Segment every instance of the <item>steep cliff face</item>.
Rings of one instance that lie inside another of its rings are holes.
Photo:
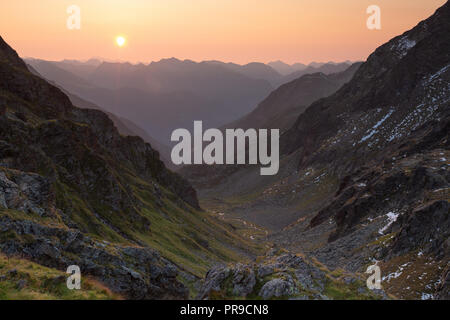
[[[301,165],[319,161],[328,161],[328,156],[346,161],[349,159],[348,153],[364,162],[379,151],[383,152],[388,147],[408,137],[411,132],[428,122],[439,119],[447,111],[448,101],[449,42],[448,37],[450,26],[448,20],[450,10],[448,2],[430,18],[420,23],[417,27],[393,39],[376,50],[358,70],[353,79],[334,95],[316,102],[299,117],[294,125],[282,139],[283,151],[287,153],[301,151]]]
[[[0,38],[0,251],[9,255],[18,255],[49,267],[65,270],[71,264],[79,265],[83,272],[100,280],[114,291],[126,297],[142,299],[188,298],[189,290],[178,280],[180,271],[183,279],[192,279],[192,275],[200,276],[211,262],[236,256],[230,248],[238,241],[231,234],[230,227],[219,224],[207,213],[200,211],[195,189],[180,176],[168,170],[160,160],[158,152],[140,138],[120,135],[111,120],[102,111],[75,108],[63,92],[30,72],[14,50]]]
[[[381,267],[384,289],[399,298],[423,299],[448,297],[448,273],[450,224],[449,203],[450,111],[450,6],[448,2],[432,16],[409,31],[378,48],[358,70],[352,79],[333,95],[315,102],[298,117],[294,124],[281,138],[280,172],[274,177],[259,177],[257,170],[248,167],[233,173],[217,187],[203,192],[214,205],[227,206],[232,213],[273,230],[269,238],[280,247],[314,256],[331,269],[342,268],[352,272],[362,272],[370,265],[376,263]]]

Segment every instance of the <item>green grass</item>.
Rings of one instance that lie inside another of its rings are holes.
[[[83,278],[80,290],[71,290],[67,288],[66,281],[68,274],[60,271],[42,266],[24,259],[10,257],[0,254],[0,300],[83,300],[87,299],[92,300],[121,299],[121,297],[113,293],[103,285],[93,279]],[[23,289],[18,286],[21,280],[24,284]]]

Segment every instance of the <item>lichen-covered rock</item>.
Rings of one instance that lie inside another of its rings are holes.
[[[291,296],[296,294],[296,289],[295,284],[292,278],[288,276],[288,280],[284,280],[279,278],[271,280],[265,283],[261,289],[258,294],[261,298],[266,299],[284,297]]]
[[[0,170],[0,207],[35,213],[41,216],[45,215],[46,211],[45,209],[52,200],[50,193],[50,184],[48,179],[36,174],[19,172],[14,170]],[[7,177],[5,173],[8,173],[9,177]]]
[[[247,296],[252,292],[254,287],[256,283],[255,273],[253,269],[247,268],[242,264],[238,264],[234,272],[232,281],[233,287],[233,295],[240,296]]]
[[[199,292],[198,297],[200,299],[206,299],[210,294],[214,292],[218,292],[222,290],[222,286],[225,280],[229,278],[231,273],[231,269],[227,267],[219,266],[215,266],[208,271],[205,277],[204,282]]]
[[[340,290],[332,289],[331,297],[326,293],[330,286],[335,287],[342,286],[343,295],[369,299],[382,297],[382,295],[371,292],[367,289],[358,290],[364,283],[357,275],[348,274],[342,279],[332,276],[330,271],[326,272],[320,269],[324,268],[301,256],[289,253],[283,253],[279,255],[273,252],[270,256],[263,257],[261,262],[247,265],[239,264],[232,266],[217,266],[208,271],[200,291],[198,299],[233,298],[292,299],[329,299],[334,297],[339,298],[336,294]],[[348,279],[354,280],[348,283]]]

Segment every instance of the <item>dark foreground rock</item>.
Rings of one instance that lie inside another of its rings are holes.
[[[198,297],[200,299],[225,299],[236,298],[259,299],[318,299],[322,300],[335,299],[376,299],[387,298],[383,292],[371,291],[367,289],[365,282],[361,276],[344,272],[331,273],[327,268],[320,264],[306,259],[301,256],[282,252],[265,257],[259,258],[260,262],[247,265],[238,264],[231,266],[217,266],[208,271]]]
[[[142,239],[152,234],[152,214],[177,211],[193,214],[199,207],[195,191],[185,179],[167,169],[159,158],[158,152],[138,137],[122,136],[107,115],[100,111],[76,108],[62,91],[30,72],[14,50],[0,38],[0,251],[6,255],[23,257],[43,265],[63,271],[70,265],[79,265],[83,276],[93,277],[124,297],[134,299],[184,299],[188,297],[188,290],[177,278],[179,268],[148,247]]]

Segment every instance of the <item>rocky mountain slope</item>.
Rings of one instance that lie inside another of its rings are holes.
[[[79,107],[79,108],[99,110],[107,114],[109,118],[113,121],[114,125],[118,130],[120,134],[128,136],[137,136],[142,138],[146,142],[150,144],[153,148],[159,152],[161,159],[169,169],[173,162],[169,161],[170,158],[170,150],[168,146],[162,144],[158,141],[150,136],[146,131],[130,120],[118,116],[110,112],[105,111],[103,108],[76,95],[67,91],[62,87],[50,80],[45,79],[57,87],[67,95],[73,105]],[[45,78],[34,69],[31,65],[27,64],[27,68],[35,75],[40,77]],[[60,62],[63,64],[68,64],[68,62]],[[74,76],[72,74],[69,78]],[[83,66],[86,64],[80,64]]]
[[[14,50],[0,38],[0,251],[9,256],[16,256],[56,270],[65,271],[69,265],[79,265],[83,276],[94,278],[114,292],[126,298],[147,299],[160,299],[187,298],[193,292],[187,288],[215,262],[241,259],[252,246],[233,233],[233,227],[225,224],[200,209],[195,191],[186,180],[165,168],[156,151],[139,137],[122,136],[107,115],[100,111],[75,107],[61,90],[30,72]]]
[[[331,269],[342,268],[351,272],[364,272],[367,266],[376,263],[381,267],[384,289],[398,298],[431,299],[449,299],[449,181],[448,168],[449,164],[450,60],[450,6],[448,2],[432,16],[415,27],[378,48],[358,70],[352,79],[333,95],[315,102],[298,117],[294,124],[281,138],[280,171],[276,177],[261,177],[257,168],[247,167],[230,174],[213,187],[201,190],[201,197],[204,204],[268,228],[274,232],[269,238],[279,246],[314,257]]]
[[[332,272],[316,260],[310,260],[301,255],[283,252],[272,249],[266,257],[262,257],[253,263],[245,265],[241,264],[230,266],[217,266],[208,271],[198,297],[200,299],[273,299],[307,300],[312,299],[319,300],[342,299],[388,299],[389,297],[381,290],[372,291],[368,289],[364,280],[364,276],[339,270]]]
[[[257,108],[244,117],[225,126],[227,128],[241,128],[245,129],[252,128],[280,129],[280,132],[283,132],[291,127],[294,123],[296,118],[312,103],[321,98],[326,97],[337,91],[340,87],[351,79],[362,63],[355,63],[344,71],[327,75],[323,73],[314,73],[304,75],[293,81],[283,85],[274,91],[256,107]]]
[[[254,62],[243,65],[241,65],[234,63],[226,63],[218,61],[206,61],[207,64],[222,66],[228,69],[246,76],[252,79],[256,79],[268,81],[272,86],[277,86],[282,79],[282,75],[272,68],[271,66],[261,63]]]
[[[107,114],[109,118],[113,121],[114,125],[117,129],[121,135],[130,136],[136,136],[142,138],[145,142],[150,144],[154,150],[158,151],[160,156],[160,160],[164,162],[165,166],[170,169],[175,168],[170,158],[170,154],[171,150],[168,146],[161,143],[157,140],[149,135],[146,130],[142,129],[142,128],[132,121],[123,117],[118,116],[110,112],[105,111],[104,109],[91,102],[85,100],[67,91],[62,88],[60,88],[68,97],[73,105],[80,108],[87,109],[92,109],[99,110]]]

